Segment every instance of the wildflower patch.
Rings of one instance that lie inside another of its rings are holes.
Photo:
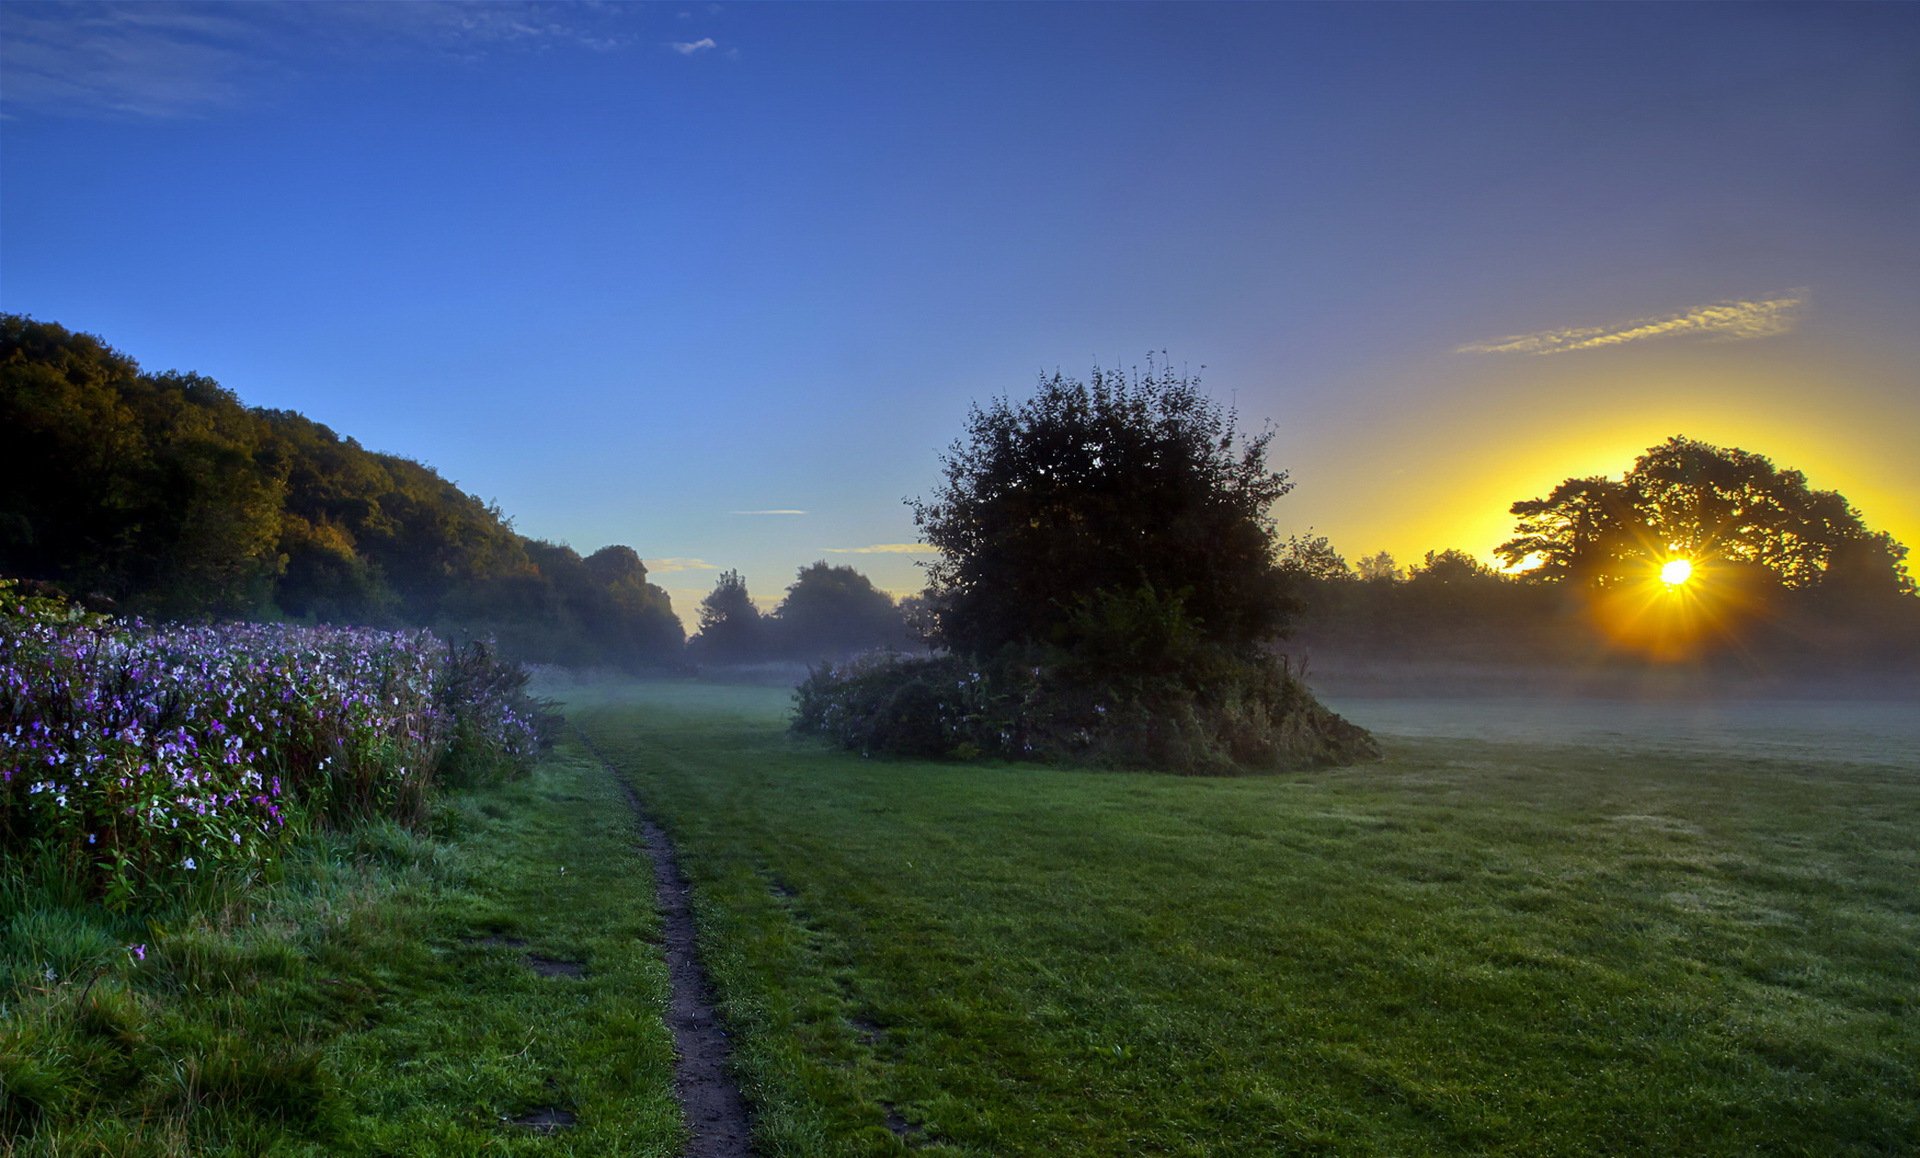
[[[524,769],[539,750],[538,725],[513,672],[478,644],[462,652],[429,633],[283,625],[157,626],[70,611],[42,600],[27,600],[0,580],[0,851],[75,875],[108,903],[121,908],[212,877],[250,877],[274,859],[291,825],[383,816],[414,824],[424,817],[427,793],[452,760]]]

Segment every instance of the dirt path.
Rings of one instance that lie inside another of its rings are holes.
[[[675,1089],[691,1136],[684,1158],[750,1158],[750,1124],[745,1103],[728,1069],[729,1043],[711,1001],[712,987],[696,954],[695,927],[689,904],[689,885],[679,870],[672,846],[663,830],[647,812],[631,785],[583,734],[576,732],[581,742],[618,783],[632,809],[653,865],[671,986],[667,1020],[674,1039],[676,1055]]]

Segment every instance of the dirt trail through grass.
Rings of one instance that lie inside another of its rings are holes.
[[[665,831],[652,819],[628,781],[582,732],[579,740],[619,786],[635,816],[653,867],[671,984],[668,1022],[675,1044],[675,1086],[690,1136],[684,1158],[749,1158],[751,1128],[744,1100],[729,1071],[729,1046],[712,1002],[712,987],[696,953],[696,932],[689,902],[689,888]]]

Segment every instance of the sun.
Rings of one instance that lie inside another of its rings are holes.
[[[1690,560],[1683,558],[1674,558],[1663,564],[1660,570],[1660,579],[1670,586],[1678,586],[1687,582],[1693,575],[1693,566]]]

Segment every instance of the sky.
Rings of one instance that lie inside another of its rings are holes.
[[[1920,5],[490,4],[443,3],[39,4],[0,5],[0,308],[98,335],[149,369],[206,373],[253,405],[298,410],[371,448],[420,460],[508,513],[521,533],[579,548],[631,544],[687,619],[726,567],[769,606],[808,562],[849,563],[898,594],[920,586],[909,498],[931,494],[971,405],[1029,393],[1042,375],[1169,362],[1272,441],[1270,459],[1296,486],[1272,511],[1282,533],[1324,533],[1346,557],[1461,547],[1485,558],[1513,529],[1508,507],[1573,475],[1622,474],[1641,451],[1676,434],[1765,454],[1850,497],[1872,527],[1920,541]]]

